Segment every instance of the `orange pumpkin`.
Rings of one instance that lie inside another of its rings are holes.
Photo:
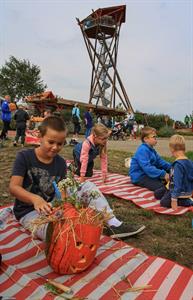
[[[81,211],[77,211],[74,207],[68,204],[64,210],[64,214],[65,220],[58,222],[53,225],[53,231],[50,244],[48,248],[47,255],[47,260],[49,264],[57,274],[69,274],[78,273],[83,271],[89,267],[92,263],[95,257],[99,244],[100,238],[102,231],[102,225],[89,224],[87,221],[93,219],[94,212],[92,209],[82,209]],[[82,216],[83,210],[85,211],[87,218],[86,224],[80,223],[80,213]]]
[[[31,121],[36,122],[41,122],[45,119],[44,118],[40,117],[33,117],[32,116]]]
[[[11,103],[13,102],[9,103],[9,107],[10,111],[15,111],[17,109],[15,103]]]

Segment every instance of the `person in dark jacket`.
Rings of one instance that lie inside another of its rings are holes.
[[[164,183],[164,181],[168,182],[169,178],[169,171],[171,167],[171,164],[162,159],[158,154],[154,148],[157,143],[156,129],[149,127],[145,127],[141,129],[141,136],[142,144],[138,148],[135,154],[132,158],[129,172],[131,179],[132,183],[142,187],[144,187],[154,192],[156,198],[159,199],[163,196],[166,190]]]
[[[176,158],[176,159],[172,165],[170,172],[170,180],[168,185],[168,189],[165,193],[160,202],[161,206],[166,207],[172,207],[173,210],[177,209],[178,205],[187,207],[189,206],[193,206],[192,191],[193,193],[193,162],[186,157],[185,152],[185,140],[183,136],[177,135],[173,135],[170,139],[169,145],[172,156]]]
[[[24,107],[22,103],[20,104],[18,104],[18,109],[15,114],[14,117],[14,118],[16,122],[16,135],[14,143],[14,147],[15,145],[16,147],[20,137],[21,137],[21,144],[23,147],[25,142],[25,138],[26,124],[28,119],[29,121],[29,116],[27,112],[24,109]]]
[[[4,101],[2,101],[1,108],[2,111],[1,118],[3,122],[3,127],[2,131],[0,135],[0,139],[2,140],[7,138],[7,133],[9,129],[11,120],[11,111],[9,107],[10,100],[10,96],[8,95],[6,95]]]

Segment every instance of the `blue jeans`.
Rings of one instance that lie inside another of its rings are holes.
[[[86,139],[90,134],[91,132],[91,128],[86,128],[85,135]]]
[[[142,177],[138,183],[136,183],[136,185],[147,188],[148,189],[154,192],[154,195],[156,199],[161,199],[165,193],[166,192],[166,188],[164,182],[159,178],[151,178],[146,175]]]
[[[160,204],[161,206],[169,208],[171,207],[171,194],[169,190],[168,191],[167,190],[162,198],[161,197]],[[187,198],[178,198],[177,200],[178,206],[189,207],[189,206],[193,206],[193,201],[191,199]]]

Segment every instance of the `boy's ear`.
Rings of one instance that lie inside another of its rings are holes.
[[[144,137],[143,140],[145,143],[148,137]]]

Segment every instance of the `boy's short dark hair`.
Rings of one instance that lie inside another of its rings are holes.
[[[67,131],[66,130],[65,124],[62,118],[57,116],[50,116],[46,118],[45,118],[42,123],[39,127],[40,133],[42,137],[46,134],[48,128],[52,129],[59,132],[63,131]]]
[[[156,129],[152,127],[145,127],[141,129],[140,133],[141,139],[141,141],[144,142],[144,138],[149,136],[151,134],[156,134]]]

